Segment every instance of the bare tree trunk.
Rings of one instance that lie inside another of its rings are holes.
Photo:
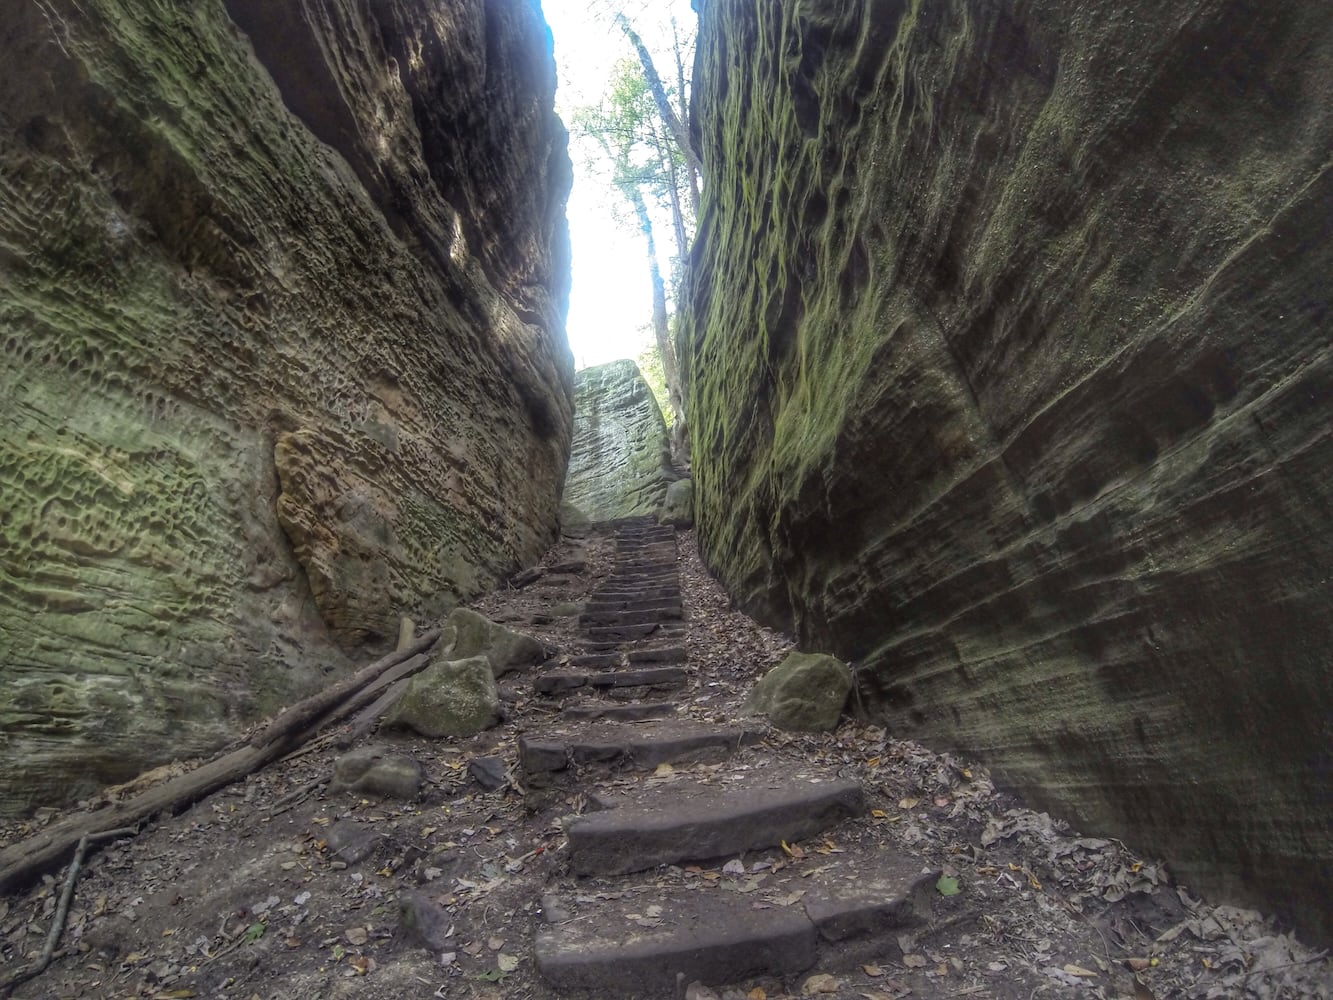
[[[683,433],[684,419],[679,370],[669,329],[664,283],[658,260],[652,223],[643,197],[637,186],[626,185],[625,192],[632,202],[647,244],[653,299],[653,325],[655,338],[661,359],[673,420],[672,448],[673,460],[677,460],[677,438]]]
[[[663,122],[685,156],[689,175],[687,179],[692,213],[697,216],[699,197],[697,178],[703,173],[698,152],[694,147],[688,130],[666,96],[665,90],[648,50],[622,13],[617,13],[616,22],[635,48],[642,66],[648,86]]]

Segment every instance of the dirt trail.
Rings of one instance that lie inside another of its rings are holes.
[[[15,997],[459,998],[688,996],[694,1000],[818,996],[852,998],[1300,998],[1333,996],[1329,963],[1247,910],[1207,904],[1172,882],[1164,866],[1090,830],[1082,835],[996,791],[983,768],[848,720],[834,734],[782,734],[739,712],[751,684],[790,651],[791,643],[734,611],[697,561],[692,536],[636,522],[557,545],[534,582],[478,601],[475,609],[560,650],[539,669],[501,681],[508,718],[474,740],[432,741],[384,732],[362,741],[416,758],[429,776],[424,795],[409,803],[313,789],[341,754],[326,739],[92,857],[78,886],[60,959]],[[0,981],[40,953],[61,886],[59,875],[23,896],[0,901]],[[1,831],[5,844],[29,832],[17,824]]]

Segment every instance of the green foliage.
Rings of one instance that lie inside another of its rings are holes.
[[[645,380],[652,392],[662,412],[668,428],[672,426],[674,419],[674,413],[670,405],[663,364],[658,346],[654,343],[644,349],[635,360]]]

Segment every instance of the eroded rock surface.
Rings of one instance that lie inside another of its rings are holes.
[[[0,812],[71,795],[216,746],[241,722],[310,691],[367,645],[393,638],[400,614],[434,618],[540,555],[553,536],[571,426],[572,367],[562,333],[568,273],[563,204],[570,177],[563,130],[551,111],[554,77],[549,37],[536,6],[524,1],[230,0],[183,4],[56,0],[6,9],[0,65],[0,441],[0,770],[6,777]]]
[[[671,467],[668,431],[655,397],[633,361],[622,360],[582,370],[576,375],[574,433],[564,500],[575,508],[565,519],[573,526],[583,518],[596,522],[660,512],[669,484],[677,478]]]
[[[696,116],[707,176],[687,345],[697,518],[704,556],[744,604],[770,622],[793,623],[802,643],[856,662],[876,711],[896,732],[985,757],[1031,799],[1165,855],[1184,881],[1280,910],[1314,938],[1333,934],[1327,900],[1333,892],[1329,741],[1333,542],[1330,315],[1333,112],[1333,23],[1314,4],[1173,1],[1145,8],[1107,2],[759,4],[719,0],[703,6]]]

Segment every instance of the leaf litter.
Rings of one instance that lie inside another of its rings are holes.
[[[421,761],[429,780],[420,801],[398,804],[329,793],[325,781],[338,754],[329,740],[314,745],[91,857],[71,906],[61,957],[14,997],[235,997],[247,1000],[413,996],[555,1000],[527,956],[550,891],[563,890],[581,907],[612,899],[633,899],[633,921],[646,932],[678,917],[662,901],[668,891],[733,892],[761,907],[801,908],[813,889],[857,859],[892,850],[933,873],[933,917],[878,952],[786,980],[767,977],[695,992],[728,1000],[776,1000],[817,995],[849,1000],[1082,997],[1092,1000],[1330,1000],[1329,961],[1257,912],[1205,902],[1173,880],[1166,866],[1109,837],[1086,836],[998,791],[984,768],[852,721],[825,735],[770,732],[762,744],[741,749],[728,764],[664,764],[645,774],[583,775],[604,791],[683,780],[746,781],[747,769],[769,760],[825,764],[864,783],[869,813],[815,839],[706,863],[665,867],[636,881],[573,880],[565,865],[558,817],[589,808],[591,788],[582,788],[545,810],[533,810],[515,785],[488,793],[469,780],[470,760],[499,755],[515,775],[518,736],[549,724],[553,710],[519,684],[505,685],[505,725],[469,740],[435,742],[391,736],[395,749]],[[733,722],[752,683],[793,649],[791,641],[740,614],[701,565],[688,532],[680,536],[681,580],[691,624],[686,642],[694,675],[681,715],[707,722]],[[475,609],[565,650],[574,648],[575,619],[546,614],[555,603],[583,600],[612,563],[612,542],[598,536],[556,546],[547,563],[583,559],[587,571],[488,596]],[[32,959],[54,914],[60,885],[52,876],[22,895],[0,900],[0,979]],[[399,913],[399,896],[409,890],[425,894],[437,946],[433,951],[410,942]],[[28,821],[0,826],[0,844],[34,833],[61,814],[45,809]]]

